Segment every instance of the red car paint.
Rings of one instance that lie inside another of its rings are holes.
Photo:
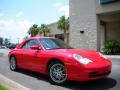
[[[40,38],[49,38],[47,37],[32,37],[34,38],[30,38],[24,41],[20,44],[13,50],[12,49],[9,53],[9,59],[13,54],[16,58],[18,67],[20,68],[27,69],[33,71],[39,72],[45,74],[47,74],[47,69],[48,65],[51,60],[56,59],[60,61],[65,65],[67,72],[67,80],[73,80],[86,81],[99,79],[104,78],[110,74],[112,63],[108,60],[100,56],[98,52],[88,50],[76,49],[61,49],[47,50],[42,46],[40,42]],[[37,40],[39,45],[41,49],[39,50],[25,49],[21,48],[27,41],[31,40],[33,39]],[[80,63],[76,60],[73,58],[73,54],[78,54],[83,57],[87,58],[93,61],[93,62],[90,63],[85,65]]]

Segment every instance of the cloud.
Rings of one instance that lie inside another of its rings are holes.
[[[17,13],[16,16],[18,18],[24,15],[25,14],[21,11]]]
[[[0,17],[4,16],[5,14],[0,12]]]
[[[59,2],[58,2],[54,4],[54,7],[56,7],[58,11],[59,12],[65,15],[65,16],[69,16],[69,5],[64,5]]]
[[[27,32],[29,28],[32,24],[33,23],[28,20],[23,20],[19,21],[10,19],[11,20],[0,20],[0,36],[4,37],[5,38],[10,38],[11,36],[11,42],[16,43],[18,38],[20,38],[20,41],[22,41],[22,40],[27,34]]]
[[[60,4],[62,3],[58,2],[53,5],[57,7],[60,6],[62,5]]]

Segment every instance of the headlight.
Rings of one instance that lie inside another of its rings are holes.
[[[100,53],[99,54],[100,56],[106,59],[108,58],[106,57]]]
[[[93,61],[89,60],[91,59],[84,58],[81,56],[77,54],[73,54],[73,58],[82,64],[87,64]]]

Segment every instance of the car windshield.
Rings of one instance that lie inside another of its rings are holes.
[[[47,50],[58,49],[72,49],[69,45],[65,44],[62,40],[58,39],[50,38],[40,38],[40,42],[43,47]]]

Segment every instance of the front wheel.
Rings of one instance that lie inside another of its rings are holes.
[[[54,61],[56,62],[53,62],[49,65],[48,70],[48,75],[51,83],[54,84],[61,85],[65,83],[67,79],[67,74],[66,69],[64,65],[62,63],[58,62]]]
[[[10,69],[13,71],[17,70],[17,64],[16,59],[13,55],[10,59]]]

